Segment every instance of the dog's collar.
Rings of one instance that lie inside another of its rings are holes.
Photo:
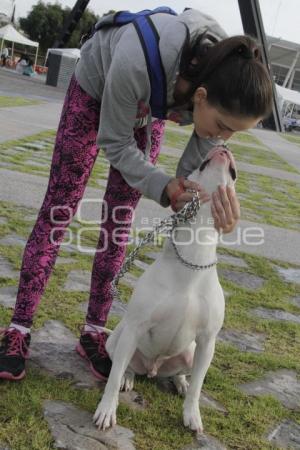
[[[199,265],[192,263],[191,263],[183,258],[180,254],[176,245],[173,238],[173,235],[174,227],[173,230],[170,235],[170,240],[173,247],[176,255],[182,264],[189,268],[193,270],[202,270],[210,268],[216,265],[217,263],[217,259],[213,262],[209,264],[203,265]]]

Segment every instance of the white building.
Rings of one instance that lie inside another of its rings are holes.
[[[271,37],[267,37],[270,59],[275,82],[283,87],[300,92],[300,44],[284,40],[285,39]]]

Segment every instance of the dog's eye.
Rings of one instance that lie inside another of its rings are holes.
[[[230,168],[229,169],[232,180],[235,181],[237,177],[236,172],[236,171],[230,164]]]
[[[200,167],[199,170],[201,173],[205,168],[208,163],[209,163],[209,159],[204,161],[203,162]]]

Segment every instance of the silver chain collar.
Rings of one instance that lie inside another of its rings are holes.
[[[116,295],[116,287],[119,281],[131,267],[138,254],[140,248],[152,242],[153,242],[155,236],[159,233],[166,232],[169,236],[177,257],[184,265],[194,270],[202,270],[213,266],[218,262],[216,261],[207,265],[199,265],[193,264],[185,260],[179,253],[175,243],[172,238],[172,233],[177,226],[193,219],[199,211],[201,205],[198,192],[196,192],[191,202],[187,203],[180,211],[162,220],[160,224],[154,227],[152,231],[147,234],[139,243],[135,248],[126,258],[122,267],[111,283]]]
[[[171,233],[170,240],[176,255],[182,264],[190,269],[195,270],[202,270],[207,269],[216,265],[217,263],[217,259],[213,262],[209,264],[205,265],[199,265],[191,263],[186,260],[181,256],[175,243],[173,237],[173,233]]]

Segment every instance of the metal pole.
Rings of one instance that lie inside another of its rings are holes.
[[[68,41],[73,31],[78,23],[84,12],[90,0],[77,0],[75,5],[64,23],[63,28],[58,39],[53,44],[52,48],[64,48]]]
[[[279,131],[283,131],[282,119],[278,105],[276,87],[273,78],[272,68],[270,63],[267,43],[263,23],[259,4],[259,0],[238,0],[239,7],[244,31],[247,34],[256,38],[260,44],[262,49],[262,61],[268,70],[272,81],[273,97],[273,111],[270,117],[263,121],[263,125],[267,128]]]
[[[35,58],[34,67],[34,71],[36,66],[37,61],[38,53],[39,46],[37,46]]]
[[[293,84],[296,71],[296,68],[291,75],[289,82],[287,86],[288,89],[292,89]]]
[[[0,53],[0,57],[2,54],[3,48],[4,38],[4,36],[2,39]]]
[[[294,71],[300,54],[300,52],[298,51],[291,65],[284,81],[282,86],[285,87],[286,87],[290,78],[291,77],[292,77]]]

